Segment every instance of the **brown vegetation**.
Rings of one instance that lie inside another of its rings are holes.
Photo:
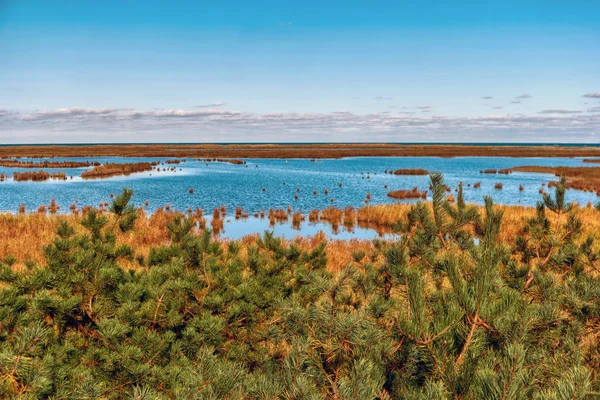
[[[234,159],[220,158],[202,158],[204,159],[200,159],[197,161],[206,162],[221,162],[228,163],[236,165],[242,165],[247,164],[245,160]]]
[[[580,190],[590,192],[595,192],[600,196],[600,167],[572,167],[560,166],[556,167],[538,166],[522,166],[511,168],[512,171],[519,172],[547,173],[565,177],[567,181],[566,188]]]
[[[411,145],[382,143],[378,144],[293,144],[288,145],[270,144],[234,144],[228,145],[206,144],[150,144],[66,146],[62,145],[48,146],[8,146],[0,148],[0,158],[29,157],[87,157],[118,156],[141,157],[188,157],[210,159],[219,158],[226,162],[232,162],[226,159],[253,158],[337,158],[355,156],[429,156],[446,157],[469,156],[498,157],[600,157],[600,147],[548,146],[497,146],[483,145],[479,146],[451,145],[429,145],[425,144]]]
[[[334,207],[330,207],[322,210],[320,220],[329,222],[333,226],[339,226],[341,223],[344,216],[344,211],[338,208]]]
[[[0,167],[19,168],[80,168],[96,166],[101,164],[98,162],[92,162],[88,161],[84,162],[70,161],[36,161],[38,162],[30,161],[22,161],[15,159],[0,159]]]
[[[19,182],[24,181],[45,181],[49,179],[63,180],[67,179],[65,172],[56,172],[48,173],[50,172],[40,170],[36,172],[16,172],[12,175],[14,180]]]
[[[38,212],[23,214],[0,213],[0,229],[4,239],[0,241],[0,260],[9,255],[16,258],[18,266],[29,260],[43,262],[43,246],[47,244],[54,238],[56,229],[60,221],[68,221],[72,226],[81,228],[79,221],[86,212],[85,208],[77,214],[58,214],[46,216],[46,206],[40,206]],[[141,217],[136,222],[136,228],[128,233],[117,233],[119,242],[136,247],[142,256],[146,256],[151,248],[169,243],[170,237],[166,225],[178,212],[166,212],[160,209],[152,214],[146,215],[144,210],[140,208]],[[411,205],[398,203],[394,204],[364,206],[355,211],[358,225],[373,228],[380,232],[391,232],[391,228],[399,221],[407,221],[407,215]],[[513,244],[525,221],[536,216],[536,208],[519,206],[495,206],[504,212],[503,220],[499,239]],[[328,252],[328,267],[332,270],[340,270],[352,260],[352,252],[359,249],[372,248],[373,244],[369,241],[357,241],[329,240],[327,244]],[[600,232],[600,213],[592,207],[576,207],[574,211],[576,216],[582,219],[584,233],[588,235]],[[346,217],[350,212],[346,210],[326,211],[325,223],[334,215],[343,216],[343,222],[346,226]],[[211,223],[211,228],[221,230],[224,222],[220,217],[220,208],[215,209],[217,216]],[[293,241],[307,246],[323,238],[298,238]],[[309,214],[309,221],[314,222],[318,220],[319,210],[312,210]],[[202,219],[202,210],[196,209],[197,217]],[[243,241],[249,243],[255,240],[252,236]],[[289,215],[283,210],[279,210],[281,217]],[[551,222],[555,222],[555,215],[549,215]],[[228,240],[221,239],[225,244]],[[56,202],[51,202],[57,207]]]
[[[121,164],[113,163],[109,163],[94,167],[93,169],[82,173],[82,178],[87,179],[108,178],[113,176],[128,175],[140,172],[149,171],[153,169],[152,164],[147,162],[141,162],[137,163],[125,163]]]
[[[404,169],[388,170],[386,171],[390,174],[397,175],[412,175],[416,176],[423,175],[428,175],[429,173],[430,172],[424,169],[420,169],[416,168],[418,169]]]
[[[280,222],[287,221],[289,217],[289,214],[285,211],[287,210],[279,209],[269,209],[268,214],[268,218],[272,225],[276,222]]]
[[[425,199],[427,196],[427,191],[421,191],[416,187],[412,188],[414,189],[408,190],[397,190],[388,192],[386,196],[396,199],[419,199],[417,198]]]

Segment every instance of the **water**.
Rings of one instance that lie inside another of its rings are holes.
[[[380,230],[359,226],[348,227],[343,225],[336,227],[324,222],[312,222],[304,221],[295,227],[291,220],[271,224],[267,218],[258,218],[252,217],[237,220],[233,217],[227,217],[224,221],[223,228],[219,233],[220,238],[221,237],[237,240],[249,235],[263,232],[268,230],[273,232],[278,237],[283,237],[291,239],[297,236],[314,236],[318,234],[323,234],[329,238],[341,240],[359,239],[363,240],[380,239],[395,239],[397,235],[390,232],[380,232]],[[207,217],[207,226],[210,227],[210,223],[211,217]]]
[[[110,201],[110,193],[118,194],[125,186],[135,191],[134,201],[140,206],[147,200],[149,212],[168,205],[177,210],[201,208],[208,214],[215,207],[225,205],[231,214],[237,205],[252,214],[258,211],[291,206],[293,210],[302,212],[329,207],[362,206],[368,192],[371,196],[370,204],[401,202],[387,197],[388,190],[409,189],[415,186],[422,190],[428,190],[428,176],[396,176],[383,173],[387,169],[420,168],[443,172],[447,186],[455,187],[463,180],[466,202],[482,204],[485,195],[491,195],[496,203],[533,206],[542,198],[538,192],[542,184],[557,179],[551,174],[517,173],[506,175],[479,174],[480,170],[506,168],[525,165],[560,166],[591,166],[582,162],[583,158],[504,158],[466,157],[448,158],[426,157],[357,157],[353,158],[318,160],[314,163],[307,159],[248,159],[245,166],[226,163],[205,163],[190,159],[176,166],[177,172],[150,172],[98,180],[83,180],[79,177],[86,168],[74,169],[53,169],[75,177],[66,181],[24,182],[0,181],[0,211],[16,212],[20,204],[24,204],[29,212],[55,198],[64,213],[77,199],[79,207],[86,205],[98,206],[101,202]],[[164,161],[168,158],[111,158],[85,158],[53,159],[52,161],[65,160],[111,162]],[[598,201],[596,194],[569,190],[566,199],[584,204]],[[0,167],[0,173],[11,174],[24,169]],[[466,185],[481,181],[481,187],[477,189]],[[503,183],[503,190],[493,189],[497,182]],[[523,185],[526,189],[520,193],[518,185]],[[195,189],[193,194],[187,193],[190,188]]]

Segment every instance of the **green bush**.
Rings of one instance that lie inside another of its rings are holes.
[[[117,243],[115,230],[133,230],[136,214],[130,190],[117,197],[111,207],[112,220],[91,209],[80,222],[87,232],[79,235],[66,223],[61,224],[53,242],[45,250],[47,264],[13,272],[9,259],[0,265],[0,398],[271,399],[586,399],[599,398],[600,350],[599,346],[600,304],[599,259],[592,238],[581,238],[581,225],[564,202],[564,183],[558,183],[556,198],[545,198],[534,219],[527,221],[514,247],[498,241],[503,216],[488,197],[483,214],[465,204],[460,186],[456,206],[446,202],[442,176],[432,176],[433,210],[417,203],[400,226],[402,239],[394,243],[376,242],[381,258],[355,251],[352,263],[339,273],[329,273],[324,242],[307,252],[268,233],[249,247],[233,242],[224,247],[211,240],[210,231],[196,235],[191,219],[176,217],[168,225],[171,241],[152,250],[136,270],[122,268],[121,260],[135,258],[135,250]],[[568,216],[555,225],[548,223],[547,210]]]

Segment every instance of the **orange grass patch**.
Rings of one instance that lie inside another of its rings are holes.
[[[121,164],[113,163],[109,163],[94,167],[92,170],[84,171],[81,176],[85,179],[89,179],[106,178],[114,176],[127,175],[140,172],[149,171],[153,169],[152,164],[147,162],[141,162],[139,163],[127,163]]]

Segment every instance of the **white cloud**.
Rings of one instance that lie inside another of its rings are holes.
[[[467,140],[480,141],[497,141],[499,137],[509,141],[552,141],[597,142],[596,134],[600,125],[600,113],[565,110],[546,110],[534,115],[516,114],[494,115],[471,117],[456,117],[421,114],[417,115],[412,112],[358,114],[347,111],[328,113],[256,113],[210,109],[139,110],[131,109],[97,109],[72,108],[24,113],[11,110],[0,110],[0,142],[8,143],[37,142],[81,142],[118,141],[130,142],[167,141],[217,142],[238,141],[277,141],[452,141],[459,135]],[[430,110],[430,106],[420,106],[421,112]]]
[[[534,96],[532,96],[528,94],[522,94],[524,95],[520,95],[516,97],[514,98],[516,99],[529,99],[533,97]]]

